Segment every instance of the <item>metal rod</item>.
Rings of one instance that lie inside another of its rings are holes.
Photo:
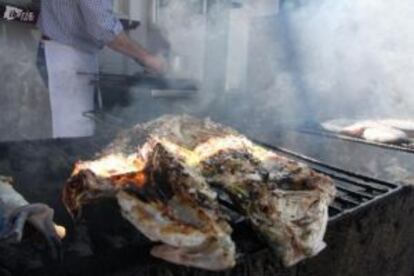
[[[267,148],[272,149],[296,158],[319,166],[331,170],[347,175],[367,181],[377,183],[387,187],[394,188],[398,186],[398,184],[393,183],[358,173],[348,171],[338,167],[331,165],[329,165],[313,158],[298,153],[287,149],[267,144],[256,140],[255,142],[262,145]]]
[[[356,201],[352,199],[341,197],[343,196],[337,195],[336,198],[337,201],[341,201],[347,204],[354,205],[351,207],[355,207],[360,205],[362,203],[357,201]]]
[[[339,207],[337,207],[333,204],[332,204],[328,207],[331,209],[332,209],[337,212],[340,213],[344,210],[343,209]]]
[[[357,191],[354,191],[338,183],[336,184],[337,188],[341,190],[347,192],[345,193],[356,195],[354,196],[362,197],[368,199],[374,199],[375,197],[374,195],[370,195],[366,193]]]
[[[331,221],[335,221],[343,218],[351,214],[355,211],[357,210],[361,210],[365,208],[371,204],[375,202],[379,202],[380,200],[393,194],[399,191],[404,187],[402,186],[398,186],[393,190],[388,192],[380,195],[375,198],[377,199],[374,200],[363,202],[357,207],[344,210],[340,213],[335,215],[330,218]]]
[[[333,202],[329,207],[330,213],[331,211],[330,221],[334,221],[344,217],[358,210],[360,210],[375,202],[379,201],[385,197],[402,189],[402,185],[392,183],[364,175],[352,172],[330,165],[324,163],[320,161],[287,149],[278,147],[255,141],[258,144],[304,162],[308,164],[314,170],[329,176],[336,180],[335,184],[338,189],[338,194]],[[352,186],[365,189],[367,191],[357,191],[351,190]],[[349,183],[349,187],[345,186]],[[374,194],[374,192],[378,193],[380,194]]]
[[[351,142],[373,146],[394,150],[410,153],[414,154],[414,149],[407,147],[397,145],[381,143],[377,142],[369,141],[359,138],[354,137],[350,137],[345,135],[338,134],[333,132],[325,131],[312,130],[306,129],[296,129],[295,131],[302,133],[308,134],[325,137],[348,141]]]
[[[352,184],[352,185],[367,189],[376,190],[376,191],[381,193],[388,192],[390,188],[387,185],[387,188],[380,187],[376,186],[373,186],[372,184],[364,182],[365,183],[361,183],[357,181],[353,180],[346,176],[340,175],[337,173],[326,172],[328,170],[320,169],[313,167],[314,170],[327,175],[340,181]]]
[[[86,112],[82,115],[97,122],[105,124],[111,127],[112,128],[119,130],[123,130],[128,127],[130,127],[121,118],[111,115],[107,113],[92,111],[88,111],[90,112]],[[112,123],[107,120],[109,118],[112,122]]]

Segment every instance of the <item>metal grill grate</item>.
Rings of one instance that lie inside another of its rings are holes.
[[[331,221],[337,219],[358,209],[368,205],[400,190],[403,186],[396,183],[393,183],[374,178],[361,174],[348,171],[322,162],[304,155],[286,149],[265,144],[258,142],[262,145],[270,149],[281,153],[289,157],[308,164],[313,169],[316,171],[329,176],[334,180],[338,192],[334,202],[330,207],[329,212]]]
[[[250,139],[260,145],[271,150],[275,151],[307,164],[316,171],[331,177],[334,181],[338,192],[334,202],[330,207],[329,211],[330,219],[334,220],[381,199],[401,189],[403,185],[389,182],[358,173],[353,172],[337,167],[325,163],[302,154],[286,149],[267,144],[262,142]],[[113,123],[108,122],[108,119],[118,122],[116,125],[118,129],[122,120],[112,116],[103,118],[98,114],[89,114],[93,118],[98,121],[107,123],[113,127]],[[236,209],[227,197],[219,195],[219,200],[222,205],[231,211],[235,211]],[[245,218],[234,212],[235,214],[232,220],[235,224],[245,223]],[[394,147],[405,151],[409,149],[387,144],[374,143],[384,147],[388,147],[394,149]],[[366,143],[367,141],[360,139],[354,139],[360,142]],[[353,141],[354,138],[345,137]],[[323,132],[318,132],[322,135]]]
[[[414,154],[414,142],[406,142],[399,144],[389,144],[369,141],[359,138],[352,137],[324,130],[311,129],[307,128],[300,128],[293,131],[307,134],[341,140],[373,146],[393,150],[400,151]]]

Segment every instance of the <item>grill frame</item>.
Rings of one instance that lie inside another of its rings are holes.
[[[297,161],[306,163],[311,168],[316,171],[332,178],[334,181],[338,191],[333,204],[330,207],[330,221],[335,221],[341,219],[346,216],[352,215],[355,212],[365,208],[384,198],[396,193],[400,191],[404,186],[400,183],[393,183],[358,173],[351,172],[325,163],[318,160],[296,152],[288,149],[253,140],[256,143],[268,149],[282,154]],[[363,192],[349,189],[354,186],[368,190],[377,190],[378,194]],[[335,206],[344,204],[355,205],[355,206],[344,208]],[[362,202],[362,197],[369,199]],[[344,185],[343,182],[347,182],[351,185]],[[355,197],[360,197],[360,199],[355,199]],[[338,182],[342,183],[338,186]]]
[[[256,143],[277,153],[307,164],[313,169],[317,171],[330,176],[334,179],[336,184],[341,181],[350,181],[357,186],[367,187],[373,190],[377,190],[378,194],[372,195],[368,194],[368,200],[361,202],[356,206],[351,206],[330,217],[329,224],[332,228],[337,222],[351,220],[358,216],[357,214],[363,214],[365,210],[370,211],[376,203],[385,204],[387,203],[381,199],[396,197],[403,187],[396,183],[392,183],[360,174],[351,172],[319,161],[302,154],[283,148],[253,140]],[[71,268],[74,264],[90,269],[93,267],[99,267],[99,263],[105,263],[115,259],[118,264],[110,265],[106,268],[115,270],[120,269],[124,266],[129,266],[134,262],[134,266],[151,269],[158,266],[171,268],[176,266],[151,258],[148,254],[150,246],[146,247],[130,245],[131,247],[121,249],[117,251],[109,251],[102,254],[94,255],[89,258],[82,258],[68,259],[62,264],[47,264],[46,266],[32,272],[33,274],[44,275],[44,271],[64,271]],[[241,254],[238,255],[238,263],[243,264],[249,259],[261,258],[269,254],[268,249],[264,243],[256,238],[252,238],[255,233],[250,228],[246,220],[240,219],[233,222],[235,231],[235,235],[241,235],[241,238],[251,240],[248,244],[244,245],[239,244]],[[121,123],[115,116],[105,119],[106,126],[114,130],[120,130],[129,126]],[[354,196],[364,197],[363,192],[350,189]],[[352,204],[346,202],[350,198],[344,197],[342,204]],[[140,256],[140,263],[136,262],[136,256]],[[91,146],[98,146],[98,144],[91,143]],[[336,201],[343,196],[340,194]],[[235,240],[242,240],[235,237]],[[251,247],[252,242],[255,246]],[[55,150],[59,150],[58,146]]]
[[[390,195],[398,192],[403,187],[403,183],[394,183],[359,173],[352,172],[341,168],[330,165],[321,161],[288,149],[266,143],[253,138],[249,137],[251,141],[263,147],[297,161],[306,163],[311,168],[315,171],[331,177],[334,181],[338,191],[333,204],[329,208],[329,217],[331,221],[339,220],[343,216],[348,216],[362,208],[364,208]],[[414,153],[414,149],[405,148],[400,146],[371,142],[361,139],[349,137],[325,131],[312,130],[311,128],[298,128],[294,130],[298,132],[305,131],[309,131],[308,134],[319,135],[324,135],[330,138],[340,139],[390,149]],[[91,112],[87,115],[98,122],[115,129],[121,129],[128,126],[122,119],[108,114],[104,112]],[[220,200],[225,207],[231,210],[235,210],[237,208],[232,208],[231,203],[225,200]],[[236,223],[244,223],[245,219],[241,218],[236,219]],[[340,207],[345,204],[354,205],[346,208]],[[355,187],[365,189],[365,191],[358,191]],[[372,193],[375,189],[379,194]],[[355,196],[360,198],[355,200]],[[288,130],[286,127],[282,129]],[[365,198],[368,200],[361,200]]]
[[[329,217],[330,221],[336,221],[343,217],[352,215],[353,213],[365,208],[382,199],[400,191],[404,185],[401,183],[394,183],[359,173],[352,172],[323,162],[292,150],[267,143],[248,137],[253,142],[269,150],[274,151],[287,157],[306,164],[312,169],[319,173],[329,176],[333,179],[338,192],[333,203],[329,207]],[[414,149],[393,145],[372,142],[361,139],[349,137],[321,130],[320,131],[309,128],[296,128],[295,132],[310,131],[305,133],[316,135],[323,135],[332,138],[340,139],[395,150],[414,153]],[[87,116],[102,124],[113,129],[121,130],[129,125],[120,118],[109,114],[105,112],[89,112]],[[227,208],[236,212],[237,208],[232,207],[232,203],[224,199],[219,201]],[[234,221],[235,224],[245,223],[246,219],[241,216]],[[361,188],[366,190],[364,191],[356,190]],[[376,190],[377,194],[372,193]],[[286,127],[282,130],[288,130]],[[346,208],[342,207],[347,204]],[[364,198],[368,200],[362,200]]]
[[[293,131],[301,133],[308,134],[316,136],[320,136],[334,139],[347,141],[377,147],[392,150],[410,153],[414,155],[414,148],[409,147],[396,144],[390,144],[370,141],[355,137],[352,137],[325,130],[321,129],[303,128],[299,128],[295,129],[285,129],[288,130]]]

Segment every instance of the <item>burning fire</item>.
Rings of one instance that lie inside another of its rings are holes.
[[[83,170],[88,170],[100,177],[111,179],[114,186],[121,187],[132,185],[138,188],[142,188],[146,182],[146,176],[144,172],[145,162],[135,154],[127,156],[116,154],[111,154],[95,161],[85,162],[80,161],[76,164],[72,175],[76,175]]]
[[[139,152],[126,156],[122,154],[110,154],[97,160],[84,162],[80,161],[76,164],[72,176],[76,175],[83,171],[87,170],[102,178],[109,179],[111,184],[115,187],[120,188],[128,186],[132,186],[136,188],[143,188],[148,180],[145,171],[146,164],[145,157],[145,152],[149,149],[144,146]],[[154,139],[154,142],[160,142],[172,152],[185,159],[187,163],[195,166],[204,159],[220,151],[221,148],[231,148],[236,149],[249,148],[254,150],[257,156],[261,156],[263,159],[267,157],[268,153],[259,147],[255,146],[249,141],[233,135],[228,135],[223,137],[216,137],[209,139],[194,149],[188,149],[166,139]],[[153,143],[147,143],[148,148],[153,148]]]
[[[133,185],[136,188],[140,189],[144,187],[147,181],[147,177],[143,171],[139,171],[139,172],[130,173],[121,175],[117,175],[112,177],[111,178],[112,181],[114,186],[120,187],[124,187],[129,185]]]

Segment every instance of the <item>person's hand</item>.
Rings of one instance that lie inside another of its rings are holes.
[[[144,56],[144,58],[140,61],[137,62],[143,65],[145,69],[151,73],[164,74],[166,73],[168,66],[168,64],[166,60],[162,57],[149,54],[148,54]]]

